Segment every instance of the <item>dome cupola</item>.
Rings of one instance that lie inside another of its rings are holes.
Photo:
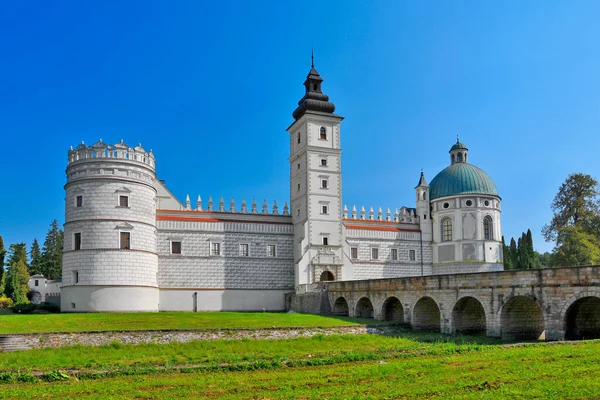
[[[297,120],[304,115],[306,111],[313,111],[332,115],[335,110],[335,105],[329,101],[329,97],[322,92],[321,87],[323,80],[314,66],[314,55],[312,55],[311,69],[304,83],[306,90],[304,97],[298,102],[298,106],[293,113],[293,118]]]
[[[460,142],[457,135],[457,141],[451,148],[449,152],[451,159],[451,165],[457,163],[464,162],[464,163],[468,162],[468,148],[464,144]]]

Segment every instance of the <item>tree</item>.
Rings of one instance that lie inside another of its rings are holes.
[[[535,259],[535,268],[549,268],[553,266],[554,265],[553,263],[552,254],[548,252],[540,253],[536,251],[534,251]]]
[[[30,256],[31,262],[30,262],[28,271],[30,275],[35,275],[41,273],[40,265],[41,257],[41,253],[38,241],[34,238],[31,248],[30,252]]]
[[[565,227],[558,230],[557,239],[557,245],[554,250],[553,259],[554,266],[575,266],[596,264],[600,262],[600,244],[597,237],[578,227]]]
[[[29,290],[29,279],[30,277],[27,271],[27,267],[23,259],[20,259],[11,265],[10,270],[11,285],[13,289],[12,298],[15,304],[28,303],[27,294]]]
[[[27,252],[25,243],[17,243],[9,245],[8,257],[6,265],[9,266],[6,275],[4,292],[7,297],[12,297],[14,301],[15,282],[19,283],[20,281],[13,276],[14,274],[19,272],[14,270],[13,266],[17,265],[20,267],[21,262],[26,270],[27,268]]]
[[[536,262],[535,251],[533,246],[533,242],[532,233],[530,229],[528,229],[526,235],[525,233],[526,244],[527,264],[527,268],[525,269],[534,269],[536,266]]]
[[[46,236],[40,261],[40,272],[48,279],[59,279],[62,275],[62,252],[64,236],[64,232],[60,229],[59,229],[57,220],[54,220]]]
[[[503,235],[502,237],[503,258],[503,260],[504,266],[506,270],[510,270],[513,269],[512,266],[510,252],[510,248],[505,244],[505,240]]]
[[[600,209],[598,182],[590,175],[580,173],[576,173],[568,176],[566,180],[561,186],[551,205],[554,214],[551,222],[543,227],[542,232],[546,241],[553,241],[558,239],[560,228],[573,227],[581,228],[584,232],[598,234],[598,228],[600,224],[598,216]],[[566,232],[574,232],[570,230],[562,232],[563,236]]]
[[[4,263],[6,252],[6,248],[5,248],[2,236],[0,236],[0,294],[1,296],[4,291],[4,285],[1,284],[4,280]]]
[[[518,256],[517,245],[514,239],[515,238],[511,238],[510,247],[509,246],[510,252],[510,261],[512,269],[518,269]]]

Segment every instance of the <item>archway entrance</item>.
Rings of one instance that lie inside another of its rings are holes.
[[[395,297],[387,298],[383,304],[383,308],[382,313],[385,321],[392,321],[400,323],[404,323],[404,312],[403,307],[400,301]]]
[[[565,339],[569,340],[596,339],[600,338],[600,298],[591,296],[576,300],[567,310],[565,324]]]
[[[344,316],[349,316],[349,309],[348,304],[345,298],[343,297],[338,297],[334,303],[334,306],[332,312],[333,315]]]
[[[544,320],[542,312],[536,301],[529,297],[523,296],[516,296],[506,302],[502,309],[501,318],[502,339],[507,340],[532,340],[543,339],[543,335],[545,328]]]
[[[374,309],[372,303],[367,297],[362,297],[358,302],[356,306],[356,317],[363,318],[373,318],[374,316]]]
[[[436,332],[440,332],[440,311],[436,302],[431,297],[422,297],[415,305],[413,311],[413,317],[412,326],[414,330],[419,330]]]
[[[457,302],[453,309],[452,316],[454,332],[458,334],[481,335],[486,333],[486,319],[485,312],[481,303],[476,299],[472,297],[464,297]]]
[[[323,282],[326,281],[334,281],[335,279],[333,273],[329,271],[324,271],[320,276],[320,277],[319,281]]]

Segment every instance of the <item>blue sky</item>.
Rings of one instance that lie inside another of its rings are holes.
[[[0,131],[3,140],[0,232],[6,243],[42,241],[53,218],[64,221],[64,174],[69,146],[97,141],[139,143],[156,154],[158,175],[182,201],[185,195],[232,199],[288,200],[288,136],[286,132],[310,66],[311,46],[315,49],[315,65],[325,80],[323,88],[345,118],[342,124],[343,203],[386,208],[414,205],[414,188],[422,168],[429,181],[449,163],[448,150],[458,135],[470,150],[470,161],[490,174],[503,198],[502,231],[509,238],[531,228],[537,250],[550,250],[553,245],[544,243],[539,230],[551,217],[550,202],[569,173],[582,172],[600,178],[600,100],[599,3],[594,1],[419,2],[391,1],[344,1],[333,2],[141,1],[65,2],[5,2],[0,5]]]

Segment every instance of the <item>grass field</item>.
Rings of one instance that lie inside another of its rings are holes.
[[[308,314],[264,313],[216,312],[197,313],[185,312],[162,312],[160,313],[113,313],[59,314],[6,314],[0,315],[0,334],[54,332],[116,331],[157,330],[227,329],[247,329],[301,327],[326,327],[384,323],[370,319],[362,319],[342,317],[334,318]]]
[[[581,342],[573,344],[531,344],[516,346],[477,343],[470,338],[454,338],[438,335],[408,334],[399,338],[370,335],[342,336],[318,336],[308,339],[295,339],[276,341],[221,341],[181,344],[128,346],[116,344],[93,349],[82,347],[3,354],[0,381],[9,382],[9,375],[13,380],[32,381],[0,384],[0,398],[254,398],[258,399],[295,398],[522,398],[600,398],[600,342]],[[35,378],[36,371],[47,373]]]

